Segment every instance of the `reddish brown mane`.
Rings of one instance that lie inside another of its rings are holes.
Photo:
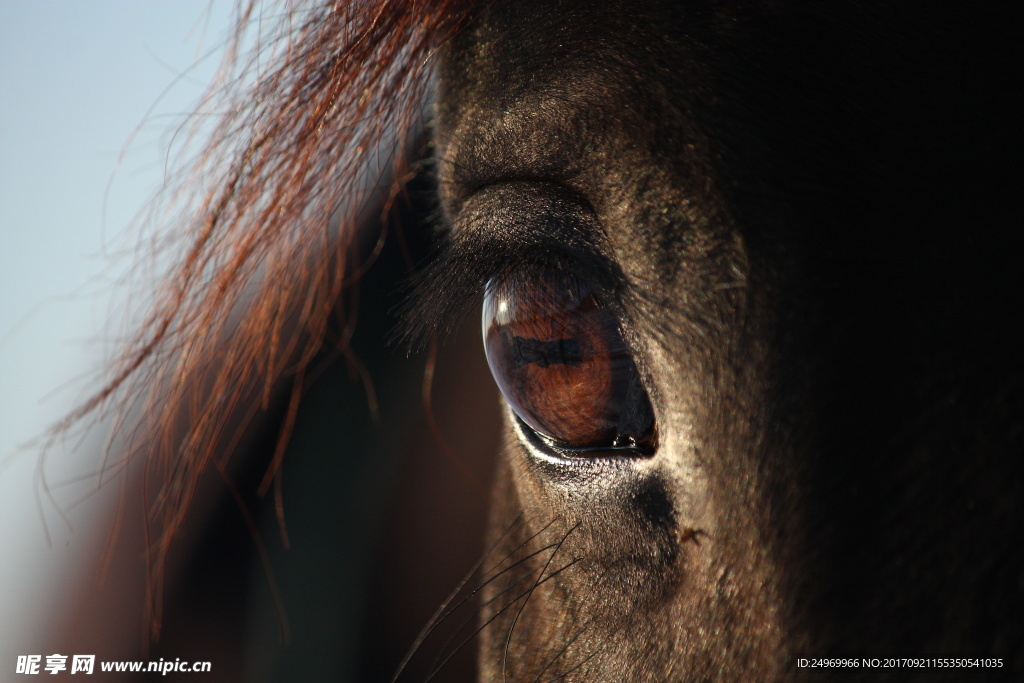
[[[453,0],[385,0],[363,3],[335,2],[300,11],[284,6],[268,41],[264,24],[252,50],[243,49],[245,34],[255,22],[255,2],[251,0],[238,12],[237,34],[228,51],[222,73],[229,75],[204,105],[224,113],[200,159],[169,199],[180,231],[159,239],[159,255],[172,257],[151,311],[117,360],[105,385],[56,429],[59,433],[84,420],[113,415],[115,438],[119,466],[142,457],[153,506],[148,511],[153,586],[158,586],[168,549],[187,514],[201,476],[211,465],[223,470],[247,425],[269,406],[271,394],[290,385],[291,398],[275,457],[261,487],[266,490],[275,478],[305,375],[325,339],[344,284],[355,277],[350,251],[361,212],[383,193],[394,193],[405,175],[405,135],[418,128],[432,47],[454,28],[461,4]],[[154,624],[160,620],[158,597],[153,602]],[[388,187],[376,187],[381,177],[394,179]],[[209,189],[197,198],[190,193],[200,186]]]

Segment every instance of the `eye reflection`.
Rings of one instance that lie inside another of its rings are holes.
[[[630,450],[649,454],[654,447],[654,421],[650,403],[613,314],[601,307],[583,282],[567,274],[545,269],[528,272],[499,285],[491,283],[486,288],[483,312],[484,345],[490,369],[504,397],[518,417],[553,447],[574,451]]]

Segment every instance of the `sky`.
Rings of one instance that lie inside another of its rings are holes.
[[[129,225],[162,184],[168,147],[182,116],[193,109],[220,60],[216,49],[226,36],[233,0],[40,0],[0,0],[0,287],[0,616],[0,668],[34,639],[64,574],[74,570],[74,551],[92,542],[88,520],[80,517],[90,506],[75,504],[81,494],[60,485],[97,466],[84,452],[61,444],[46,453],[45,478],[53,497],[44,492],[39,476],[41,453],[38,437],[88,393],[110,348],[110,341],[124,330],[117,313],[132,242]]]

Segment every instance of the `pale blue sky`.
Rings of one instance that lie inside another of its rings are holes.
[[[69,530],[44,503],[40,508],[34,475],[39,449],[24,446],[82,397],[106,350],[103,342],[124,330],[110,324],[110,303],[119,296],[115,284],[127,263],[104,254],[126,246],[125,227],[162,182],[164,156],[178,116],[191,110],[218,61],[210,58],[190,71],[197,59],[217,46],[224,36],[232,0],[114,1],[0,0],[0,235],[0,449],[0,616],[0,677],[6,677],[7,656],[29,643],[34,619],[48,609],[47,596],[69,561],[62,548],[88,543],[87,522]],[[48,480],[91,466],[57,448],[47,465]],[[124,145],[139,124],[143,127],[115,173]],[[43,518],[54,540],[46,542]]]

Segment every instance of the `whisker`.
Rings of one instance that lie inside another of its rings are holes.
[[[529,595],[520,607],[510,627],[504,649],[502,663],[502,673],[503,681],[507,679],[505,673],[507,666],[508,650],[515,627],[525,607],[536,588],[540,585],[541,581],[539,579],[530,590]],[[569,535],[579,527],[582,522],[578,522],[568,530],[559,542],[557,547],[547,561],[541,571],[541,578]],[[574,563],[579,560],[574,560],[569,566]]]
[[[391,681],[395,683],[415,653],[425,640],[442,621],[479,590],[479,587],[454,606],[451,611],[446,612],[450,604],[501,542],[522,519],[521,512],[502,532],[494,542],[459,582],[456,587],[446,598],[437,609],[417,636],[410,649],[401,661]]]
[[[549,679],[552,683],[560,680],[564,680],[566,676],[584,665],[598,654],[602,649],[597,649],[574,666],[559,674],[555,678]]]
[[[566,640],[560,649],[551,656],[547,663],[535,676],[532,683],[539,683],[542,677],[568,650],[577,639],[588,630],[594,619],[592,615]],[[598,592],[590,592],[581,604],[579,610],[575,610],[570,614],[571,620],[568,624],[566,630],[570,632],[576,629],[577,619],[577,614],[581,613],[586,614],[592,612],[586,607],[598,597]],[[596,576],[593,583],[598,586],[613,568],[619,564],[622,560],[606,565],[601,573]],[[577,668],[597,654],[600,649],[585,657],[584,661],[550,680],[560,680],[569,672]]]
[[[493,603],[510,592],[524,581],[529,580],[537,570],[533,570],[513,582],[489,599],[479,604],[473,611],[471,615],[462,621],[449,638],[440,648],[441,653],[435,659],[431,666],[435,666],[441,658],[444,652],[456,638],[477,616],[483,608]],[[509,571],[541,553],[556,547],[556,544],[551,544],[522,558],[518,561],[489,578],[461,602],[463,603],[478,592],[485,586]],[[523,592],[508,604],[513,604],[525,594]],[[499,613],[508,608],[507,604]]]
[[[502,569],[485,580],[455,603],[451,603],[465,587],[471,577],[478,571],[498,546],[518,524],[522,523],[523,516],[521,512],[502,532],[495,541],[460,581],[456,587],[438,608],[417,636],[410,649],[401,661],[397,670],[391,680],[395,682],[408,665],[412,658],[427,639],[445,619],[451,616],[489,584],[536,555],[552,548],[558,544],[551,544],[531,553]],[[440,647],[440,653],[430,667],[435,667],[443,653],[468,624],[472,622],[481,609],[503,595],[531,575],[527,574],[524,578],[518,580],[489,600],[479,605],[467,619],[462,622],[444,644]],[[489,571],[496,569],[548,529],[559,518],[554,518],[502,557]]]
[[[431,671],[439,670],[450,655],[453,655],[468,643],[482,629],[476,629],[471,635],[450,651],[446,658],[445,653],[455,640],[463,633],[467,626],[476,621],[481,611],[487,606],[493,603],[513,590],[524,581],[531,579],[536,570],[532,570],[518,579],[490,599],[477,605],[470,615],[463,620],[439,649],[439,653],[431,664]],[[496,616],[520,599],[529,589],[511,600],[507,605],[496,612]]]
[[[531,571],[515,581],[488,600],[478,604],[471,614],[460,623],[445,642],[439,649],[439,653],[431,665],[431,670],[435,671],[444,665],[441,659],[448,648],[470,623],[475,621],[481,610],[485,607],[493,603],[511,591],[518,585],[524,581],[530,579],[534,572]],[[558,543],[553,543],[532,552],[494,574],[485,580],[446,614],[442,617],[442,621],[453,614],[456,609],[475,595],[486,586],[505,574],[546,550],[557,549]],[[512,550],[496,565],[495,569],[551,526],[559,518],[555,518]],[[448,657],[452,656],[468,643],[482,629],[478,629],[452,651]],[[515,598],[507,605],[497,612],[496,616],[520,599],[525,592]]]
[[[507,560],[508,560],[516,553],[542,534],[561,518],[556,517],[542,527],[536,532],[527,538],[515,548],[510,551],[490,569],[487,571],[493,571],[497,569]],[[515,562],[504,569],[500,573],[495,574],[495,578],[506,571],[516,566],[521,563],[523,559],[527,559],[547,548],[553,547],[557,543],[553,543]]]
[[[537,587],[548,580],[553,578],[565,570],[570,568],[580,561],[579,559],[574,559],[534,584],[529,588],[518,595],[505,606],[479,627],[442,661],[440,666],[436,669],[432,671],[425,681],[431,680],[448,661],[460,650],[509,608],[515,604],[524,597],[528,598]]]
[[[534,683],[538,683],[541,679],[541,676],[552,667],[552,666],[559,658],[563,656],[568,649],[586,630],[586,628],[581,628],[570,638],[566,642],[559,650],[540,671],[534,679],[533,678]],[[559,675],[559,677],[564,677],[565,673]]]
[[[592,611],[587,608],[598,596],[598,592],[591,592],[580,606],[579,610],[572,615],[572,621],[569,626],[570,630],[576,623],[576,613],[588,613],[592,615],[566,642],[563,646],[549,661],[534,679],[534,683],[538,683],[544,672],[551,668],[558,659],[562,657],[569,648],[581,635],[587,631],[595,619]],[[565,671],[557,675],[548,681],[563,680],[568,674],[584,665],[605,649],[610,639],[624,628],[621,621],[618,626],[610,633],[606,635],[605,646],[600,647],[589,654],[582,660]],[[600,584],[612,569],[623,562],[623,558],[609,564],[604,569],[594,580],[594,584]]]

